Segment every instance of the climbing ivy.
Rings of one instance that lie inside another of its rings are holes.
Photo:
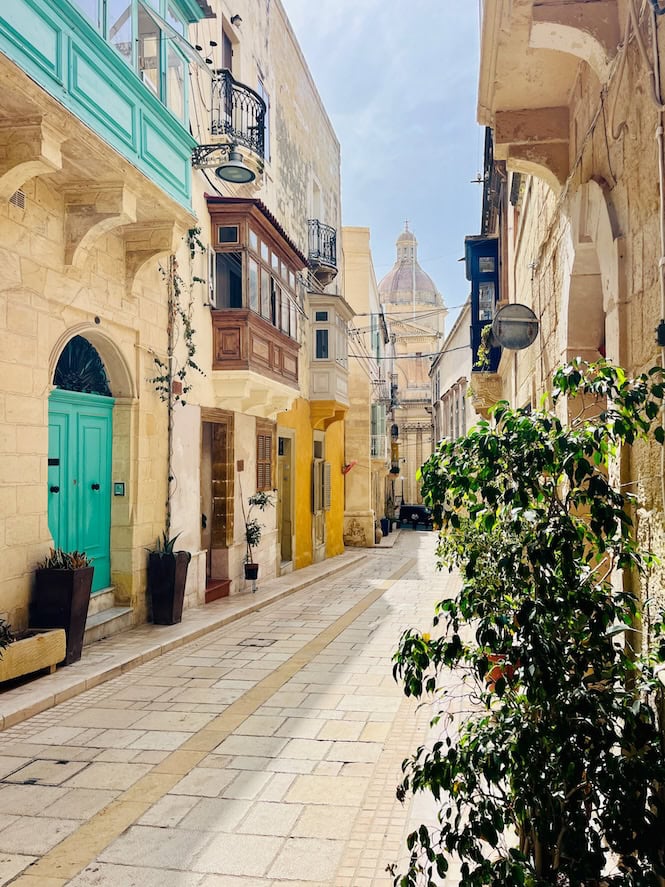
[[[665,440],[660,418],[665,388],[660,367],[634,379],[605,361],[590,365],[576,361],[555,372],[551,399],[575,417],[567,424],[545,407],[533,412],[498,403],[491,423],[482,420],[465,438],[443,444],[422,469],[423,494],[442,527],[437,552],[440,568],[458,569],[462,580],[458,594],[437,604],[430,631],[406,630],[394,659],[394,674],[407,693],[433,706],[436,741],[421,747],[405,761],[398,796],[427,791],[438,801],[438,826],[421,826],[408,837],[410,861],[401,874],[391,867],[395,886],[437,885],[454,858],[461,866],[461,884],[500,887],[599,887],[660,885],[665,874],[665,760],[662,729],[663,689],[656,670],[665,659],[662,619],[654,627],[650,654],[641,653],[639,600],[630,591],[654,560],[636,544],[632,519],[634,496],[612,480],[619,449],[643,439]]]
[[[203,371],[194,359],[196,354],[195,331],[192,324],[194,285],[206,282],[192,273],[192,264],[197,253],[207,253],[206,248],[200,238],[201,228],[189,229],[186,236],[189,258],[190,273],[188,283],[182,277],[176,255],[170,255],[166,267],[160,265],[160,272],[165,283],[167,294],[167,351],[165,360],[156,355],[153,358],[157,373],[148,380],[154,387],[161,400],[167,404],[168,424],[168,446],[167,491],[165,525],[165,538],[170,538],[171,518],[171,501],[176,482],[173,467],[173,433],[174,411],[176,404],[186,405],[186,396],[192,388],[190,374],[193,370],[203,375]]]

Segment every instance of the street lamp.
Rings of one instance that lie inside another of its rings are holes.
[[[243,161],[241,153],[237,150],[237,146],[231,145],[229,152],[228,159],[215,169],[215,173],[221,180],[237,184],[246,184],[252,182],[256,178],[255,174]]]

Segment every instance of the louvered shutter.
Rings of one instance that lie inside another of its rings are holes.
[[[257,434],[257,482],[256,480],[257,491],[266,491],[272,489],[272,436],[264,434]]]
[[[323,509],[327,511],[331,509],[331,464],[325,461],[322,465],[322,487]]]

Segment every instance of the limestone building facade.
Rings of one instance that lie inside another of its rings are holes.
[[[0,613],[18,630],[26,627],[34,564],[51,544],[87,551],[95,560],[95,581],[92,605],[101,636],[147,620],[150,611],[146,590],[146,551],[164,530],[167,497],[171,506],[171,534],[192,553],[187,590],[188,606],[245,588],[242,507],[257,489],[273,492],[276,507],[267,509],[259,557],[264,578],[343,550],[343,419],[348,405],[346,331],[351,312],[341,294],[340,147],[282,5],[216,0],[159,0],[110,4],[102,0],[13,0],[0,9],[0,140],[0,225],[4,273],[0,289],[0,554]],[[180,293],[179,338],[169,339],[169,300],[176,288]],[[171,432],[164,396],[175,401]],[[215,174],[222,167],[235,183]]]
[[[494,311],[498,302],[522,302],[534,310],[539,322],[539,337],[526,351],[501,353],[494,372],[474,373],[473,386],[488,402],[501,397],[516,405],[536,404],[550,383],[554,368],[575,355],[591,360],[604,356],[637,374],[664,360],[655,329],[665,314],[664,261],[665,188],[663,178],[663,91],[661,73],[665,47],[665,24],[653,4],[624,0],[600,0],[594,3],[538,3],[531,0],[486,0],[482,5],[482,32],[478,120],[493,130],[494,156],[485,173],[499,178],[491,203],[497,217],[497,232],[487,229],[488,238],[498,234],[500,271]],[[664,552],[662,480],[664,461],[656,444],[640,444],[621,452],[619,469],[623,480],[639,493],[641,505],[637,518],[638,535],[662,556]],[[663,577],[659,571],[649,577],[649,595],[662,599]]]
[[[344,541],[346,546],[369,547],[375,545],[375,522],[386,515],[386,479],[389,475],[391,441],[388,426],[390,420],[391,386],[393,378],[393,365],[388,327],[379,295],[370,246],[370,232],[369,228],[344,226],[343,231],[344,253],[344,293],[356,315],[350,338],[349,409],[345,422],[345,496]]]
[[[415,473],[432,452],[433,439],[431,409],[431,387],[429,373],[432,358],[439,352],[444,338],[446,310],[443,299],[432,279],[421,267],[418,261],[416,237],[407,224],[396,240],[396,260],[392,268],[379,283],[379,293],[394,342],[397,401],[395,416],[398,432],[400,475],[395,481],[396,506],[402,503],[416,504],[422,501]]]

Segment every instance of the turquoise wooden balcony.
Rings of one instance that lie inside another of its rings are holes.
[[[0,5],[0,51],[49,94],[162,189],[186,208],[191,205],[191,153],[196,144],[189,132],[188,60],[183,50],[187,25],[204,17],[207,2],[199,0],[161,0],[163,17],[159,14],[160,0],[151,0],[150,5],[134,0],[76,0],[11,0]]]

